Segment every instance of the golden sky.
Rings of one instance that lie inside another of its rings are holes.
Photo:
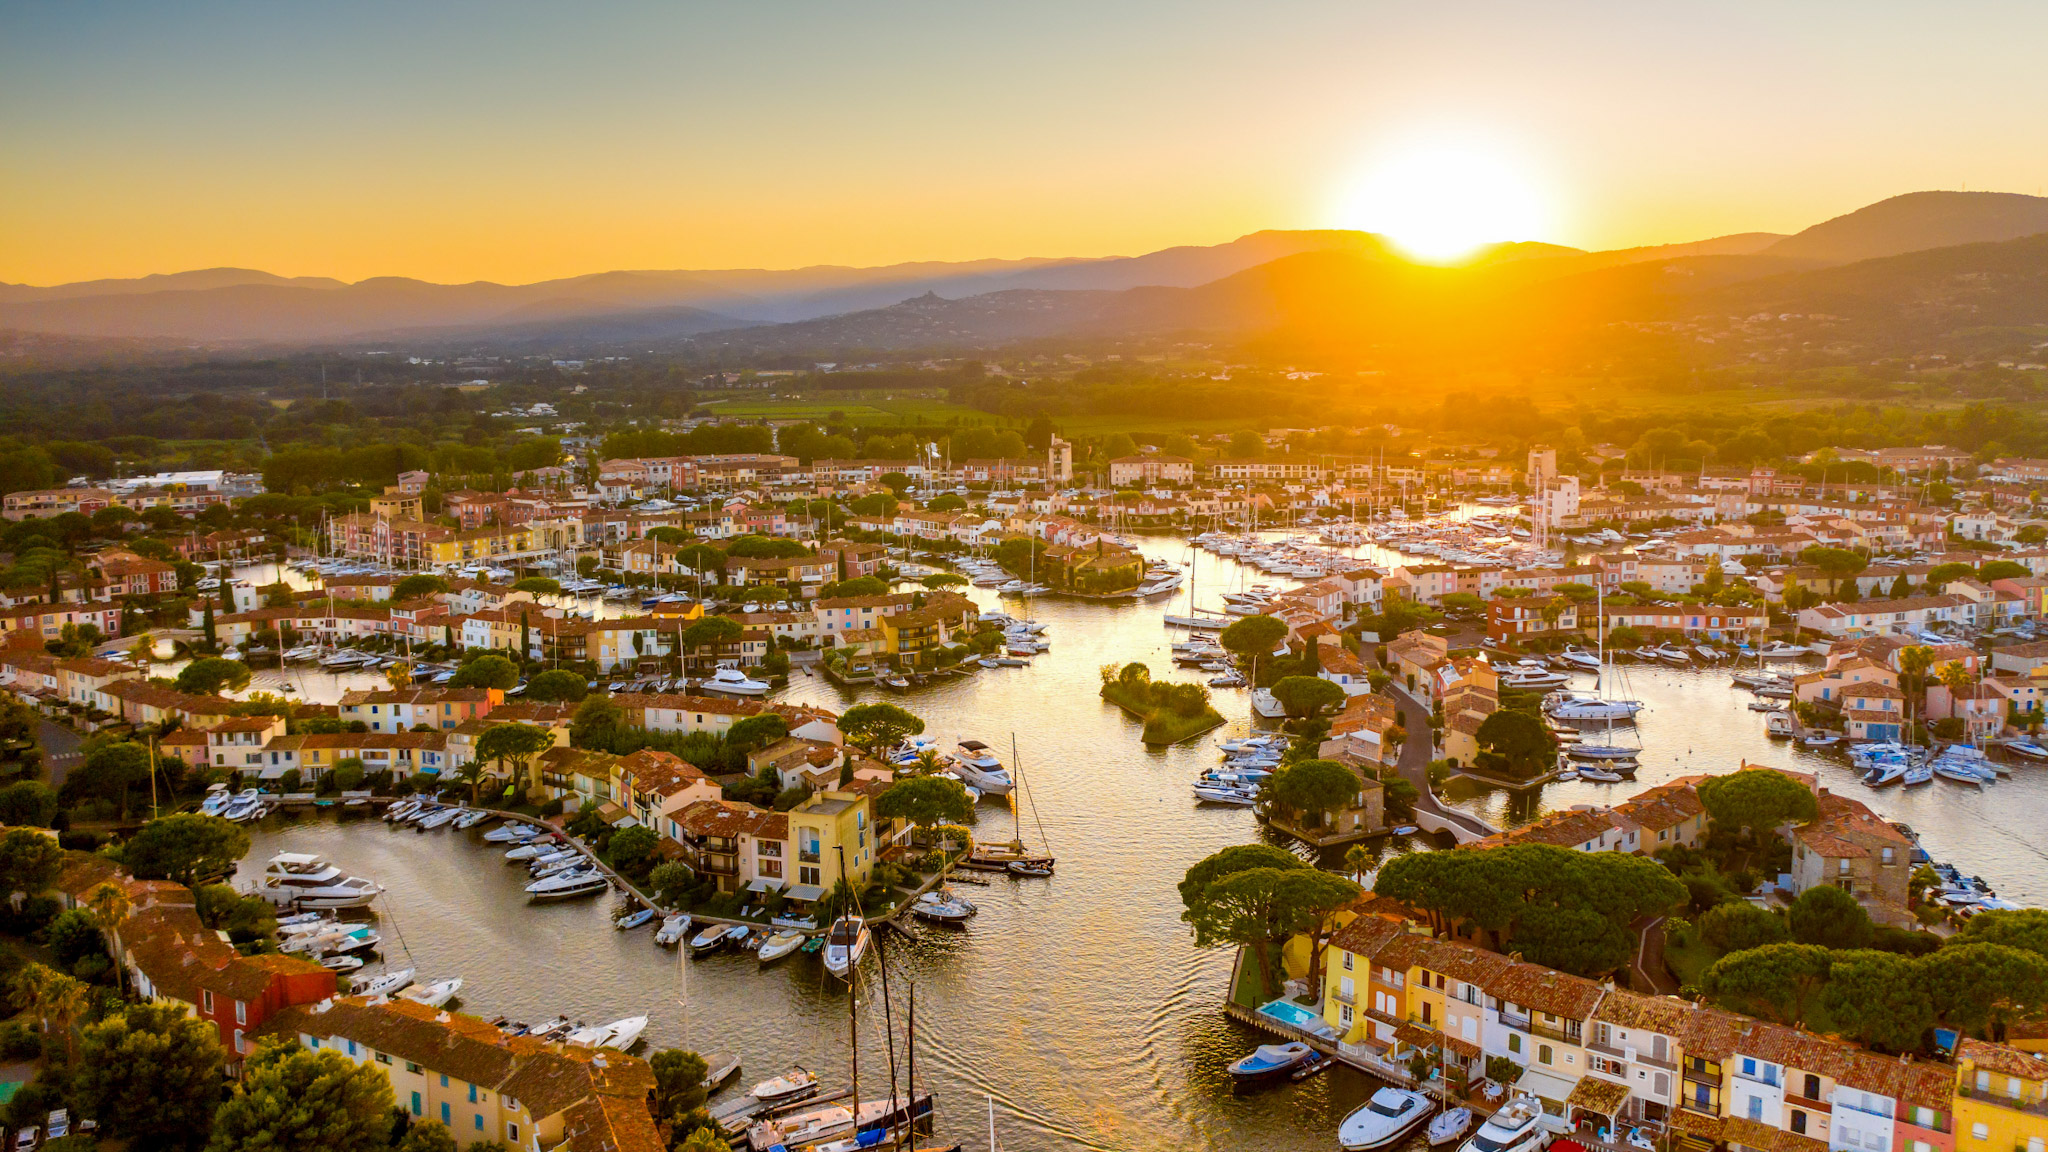
[[[0,7],[0,281],[41,284],[219,266],[254,267],[285,275],[525,281],[619,268],[781,267],[1003,257],[1129,254],[1271,228],[1382,227],[1354,191],[1447,142],[1483,159],[1476,182],[1542,210],[1499,214],[1525,237],[1599,248],[1754,230],[1790,231],[1903,191],[1962,187],[2039,193],[2048,182],[2048,5],[2029,3],[1429,3],[1287,0],[1234,3],[815,3],[804,0],[582,4],[407,4],[10,4]]]

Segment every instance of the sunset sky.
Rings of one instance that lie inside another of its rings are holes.
[[[2006,3],[1372,3],[1359,0],[1260,0],[1256,3],[812,3],[805,0],[633,3],[114,4],[13,1],[0,11],[0,281],[41,283],[232,265],[291,275],[525,281],[618,268],[699,268],[1120,254],[1229,239],[1260,228],[1383,227],[1419,158],[1452,155],[1464,228],[1594,247],[1686,240],[1742,230],[1790,231],[1901,191],[1958,187],[2038,193],[2048,186],[2048,3]]]

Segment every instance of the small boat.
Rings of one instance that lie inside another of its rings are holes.
[[[424,985],[416,984],[399,993],[399,997],[420,1003],[433,1008],[441,1008],[453,999],[463,984],[463,980],[457,977],[438,980]]]
[[[425,803],[421,798],[410,798],[393,803],[387,807],[382,817],[386,822],[393,823],[401,822],[407,819]]]
[[[675,947],[688,931],[691,924],[691,918],[686,913],[675,913],[664,918],[663,923],[653,936],[656,944],[665,947]]]
[[[1426,1130],[1426,1140],[1433,1147],[1448,1143],[1461,1137],[1472,1125],[1475,1115],[1469,1107],[1458,1107],[1441,1113],[1432,1119]]]
[[[803,933],[792,931],[781,931],[769,936],[762,942],[757,951],[758,963],[765,965],[786,957],[798,949],[806,939]]]
[[[655,916],[654,910],[650,908],[643,908],[618,918],[614,923],[617,930],[626,931],[636,929],[650,922]]]
[[[1806,747],[1813,748],[1820,748],[1831,747],[1840,742],[1839,734],[1820,732],[1811,732],[1801,738],[1801,744]]]
[[[412,984],[416,969],[408,968],[393,972],[389,972],[372,979],[360,987],[354,990],[356,994],[373,997],[391,995]]]
[[[1192,790],[1197,799],[1206,803],[1216,803],[1247,807],[1255,806],[1259,798],[1256,790],[1232,785],[1209,786],[1197,784]]]
[[[1908,768],[1901,778],[1901,782],[1904,786],[1911,787],[1931,783],[1934,776],[1934,766],[1930,763],[1923,763]]]
[[[1780,641],[1772,641],[1759,650],[1759,656],[1766,660],[1796,659],[1812,656],[1813,652],[1805,646],[1795,645]]]
[[[1007,871],[1013,875],[1024,877],[1050,877],[1055,873],[1051,863],[1035,860],[1011,861],[1007,866]]]
[[[706,955],[721,949],[728,943],[728,931],[731,926],[721,923],[714,923],[708,925],[696,936],[689,941],[689,949],[693,956]]]
[[[359,957],[346,954],[339,954],[323,958],[320,962],[323,967],[331,971],[346,972],[361,968],[365,962]]]
[[[818,1085],[818,1077],[799,1066],[794,1066],[782,1076],[758,1083],[748,1089],[748,1095],[761,1102],[770,1102],[783,1099],[816,1089]]]
[[[702,1083],[707,1093],[715,1093],[740,1072],[742,1064],[741,1058],[737,1056],[714,1056],[706,1058],[708,1071]]]
[[[1901,762],[1884,762],[1873,765],[1870,770],[1861,777],[1861,782],[1868,787],[1879,788],[1902,781],[1911,766]]]
[[[1241,1083],[1260,1081],[1283,1075],[1314,1057],[1316,1050],[1303,1042],[1291,1042],[1285,1044],[1261,1045],[1251,1053],[1229,1064],[1226,1070],[1233,1079]]]
[[[2006,742],[2005,747],[2011,752],[2032,759],[2048,759],[2048,748],[2038,743],[2026,740],[2015,740]]]
[[[1783,711],[1783,706],[1767,699],[1758,699],[1747,702],[1747,708],[1752,711],[1767,713]]]
[[[531,861],[560,850],[560,843],[550,838],[543,838],[525,843],[506,851],[503,856],[508,862]]]
[[[1541,1125],[1543,1113],[1540,1103],[1533,1097],[1519,1096],[1492,1115],[1462,1147],[1459,1152],[1536,1152],[1547,1140],[1547,1133]]]
[[[1365,1105],[1354,1111],[1341,1122],[1338,1133],[1339,1146],[1349,1152],[1372,1152],[1401,1142],[1429,1117],[1434,1108],[1434,1102],[1422,1093],[1383,1086],[1377,1090]]]
[[[1620,773],[1592,765],[1585,765],[1578,768],[1577,777],[1581,779],[1604,783],[1621,782],[1624,778]]]
[[[975,913],[975,907],[963,899],[945,897],[936,892],[925,892],[914,902],[911,909],[912,913],[920,918],[941,923],[963,923]]]
[[[1795,726],[1793,718],[1790,714],[1782,711],[1777,711],[1769,715],[1766,720],[1766,733],[1771,736],[1784,737],[1788,738],[1795,734]]]
[[[467,830],[491,818],[491,813],[482,809],[466,809],[453,822],[451,826],[458,830]]]
[[[863,919],[852,916],[842,916],[831,925],[826,938],[824,962],[827,969],[843,979],[848,979],[863,957],[870,939],[870,930]]]

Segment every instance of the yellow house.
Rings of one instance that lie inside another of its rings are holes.
[[[573,1152],[662,1147],[659,1131],[647,1106],[655,1081],[647,1063],[619,1052],[507,1036],[485,1021],[400,999],[379,1003],[355,996],[286,1009],[271,1016],[257,1034],[291,1040],[310,1050],[337,1052],[360,1066],[374,1068],[389,1081],[397,1106],[411,1117],[436,1120],[447,1126],[459,1145],[501,1140],[515,1148]]]
[[[469,530],[454,531],[430,537],[423,542],[427,563],[437,566],[453,565],[532,551],[531,532],[523,526],[510,527],[491,525]]]
[[[880,846],[869,797],[862,791],[827,788],[787,813],[790,838],[796,855],[794,885],[787,894],[795,900],[814,900],[835,886],[843,875],[857,891],[867,884]]]
[[[1958,1047],[1954,1130],[1956,1152],[2037,1152],[2048,1144],[2048,1060],[2004,1046],[1964,1038]]]

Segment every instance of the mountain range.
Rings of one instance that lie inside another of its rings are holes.
[[[0,328],[78,338],[162,339],[211,345],[471,347],[568,353],[710,342],[758,352],[827,352],[844,349],[975,348],[1049,339],[1224,338],[1287,348],[1456,347],[1473,340],[1559,342],[1617,322],[1669,322],[1702,315],[1825,314],[1852,331],[1921,337],[1955,328],[2048,324],[2048,198],[2002,193],[1918,192],[1891,198],[1789,235],[1745,233],[1691,243],[1594,252],[1538,243],[1501,244],[1453,268],[1414,264],[1369,232],[1263,230],[1220,245],[1175,247],[1134,257],[1008,260],[775,270],[616,271],[524,285],[442,284],[389,276],[351,283],[227,268],[43,287],[0,284]]]

